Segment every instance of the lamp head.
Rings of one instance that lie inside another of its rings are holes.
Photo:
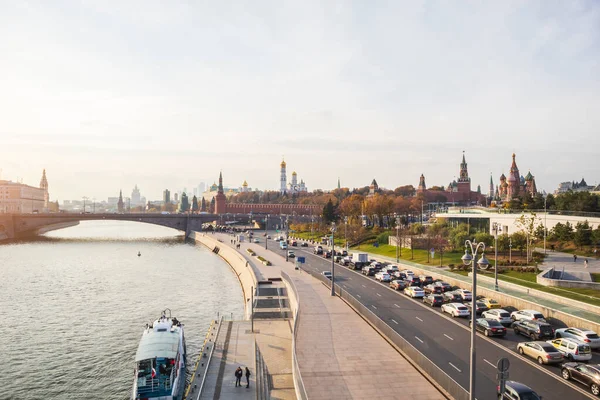
[[[469,265],[473,259],[471,255],[469,254],[467,249],[465,249],[465,254],[461,257],[461,261],[462,259],[464,265]]]
[[[477,263],[480,268],[489,266],[490,264],[488,259],[486,258],[484,252],[481,257],[477,262]]]

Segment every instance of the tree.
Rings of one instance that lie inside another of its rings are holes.
[[[592,244],[592,230],[587,220],[583,222],[578,222],[576,225],[575,232],[573,236],[573,240],[576,245],[580,248],[584,246]]]
[[[350,224],[354,223],[358,223],[359,218],[362,214],[363,210],[364,196],[357,194],[353,194],[343,200],[342,200],[338,208],[341,215],[348,217]]]
[[[202,196],[201,203],[201,207],[200,211],[202,212],[206,212],[207,211],[207,207],[205,198],[203,197]]]
[[[538,220],[537,215],[533,212],[528,216],[524,213],[517,219],[516,224],[525,233],[526,237],[526,247],[528,251],[526,259],[528,263],[530,259],[530,255],[533,251],[532,243],[535,236]]]
[[[458,250],[464,248],[465,241],[470,238],[469,229],[467,224],[460,224],[454,228],[450,229],[449,234],[449,240],[454,250]]]
[[[505,252],[509,250],[510,239],[509,235],[505,233],[505,234],[498,235],[498,250]]]
[[[197,212],[199,208],[198,204],[198,200],[196,195],[194,195],[192,201],[192,212]]]
[[[486,232],[478,232],[480,233],[476,233],[474,238],[475,242],[483,242],[487,248],[494,244],[494,236]]]
[[[416,191],[413,185],[404,185],[406,186],[401,186],[397,188],[393,191],[396,196],[409,197],[413,197],[416,192]]]
[[[572,225],[567,221],[565,224],[559,223],[556,224],[551,231],[552,236],[556,239],[560,241],[568,241],[572,240],[573,230]]]
[[[527,238],[525,233],[521,231],[520,231],[513,233],[510,237],[512,241],[512,246],[513,248],[517,248],[521,251],[521,255],[523,254],[522,253],[525,249],[527,245]]]
[[[329,199],[329,200],[323,208],[322,216],[325,223],[330,223],[335,221],[335,209],[333,203],[331,199]]]

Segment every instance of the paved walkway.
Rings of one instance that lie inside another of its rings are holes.
[[[600,323],[600,315],[580,308],[573,302],[568,305],[562,304],[533,295],[525,287],[524,291],[520,291],[503,286],[502,281],[499,281],[499,292],[503,293],[535,303],[544,305],[562,312],[574,315],[588,320],[593,322]],[[379,255],[377,254],[369,253],[369,259],[373,259],[390,262],[396,265],[403,266],[407,268],[413,267],[432,272],[441,275],[445,275],[454,279],[463,281],[467,284],[471,285],[471,278],[461,275],[453,273],[447,270],[436,267],[432,267],[403,260],[397,264],[394,258]],[[477,282],[478,287],[483,287],[492,290],[494,289],[494,284],[481,280]]]
[[[592,281],[590,273],[600,273],[600,259],[594,258],[592,257],[578,256],[575,262],[572,254],[553,251],[547,249],[547,255],[544,261],[541,265],[545,268],[554,267],[556,271],[561,271],[563,270],[574,278],[586,281]],[[536,251],[543,253],[543,248],[536,248]],[[585,268],[585,259],[588,263],[588,268]]]
[[[437,389],[429,382],[385,340],[352,309],[338,297],[331,297],[329,289],[316,279],[303,272],[294,270],[293,264],[285,262],[285,258],[264,249],[264,242],[258,244],[242,243],[240,251],[259,271],[260,275],[259,279],[279,278],[283,269],[292,277],[297,288],[302,308],[302,315],[296,342],[298,363],[307,394],[309,399],[380,399],[417,398],[421,400],[445,399]],[[248,255],[246,251],[249,247],[257,253],[272,262],[273,266],[264,266]]]

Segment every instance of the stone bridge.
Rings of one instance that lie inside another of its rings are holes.
[[[244,223],[248,221],[248,215],[224,216],[213,214],[195,214],[191,215],[183,214],[139,213],[88,213],[84,214],[76,213],[51,213],[49,214],[0,214],[0,240],[27,237],[36,235],[50,231],[76,225],[81,221],[108,220],[141,222],[163,226],[183,231],[188,234],[192,231],[202,231],[202,223],[224,223],[228,221],[238,221]]]

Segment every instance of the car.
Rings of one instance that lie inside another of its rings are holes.
[[[441,295],[437,294],[429,294],[423,298],[423,303],[431,305],[431,307],[441,306],[443,303],[443,298]]]
[[[408,275],[407,276],[406,281],[410,282],[410,285],[413,286],[421,286],[421,282],[419,278],[414,276]]]
[[[423,285],[428,285],[433,283],[434,282],[433,277],[425,275],[419,275],[419,278]]]
[[[430,284],[423,287],[423,288],[426,293],[433,294],[440,294],[444,292],[440,286],[436,286],[432,284]]]
[[[375,274],[375,269],[369,266],[365,266],[367,267],[363,267],[362,272],[364,275],[369,276],[374,276]]]
[[[441,311],[449,314],[453,316],[454,317],[469,317],[470,315],[468,308],[461,303],[446,303],[448,304],[443,304],[441,307]]]
[[[289,258],[295,258],[296,256],[294,252],[295,251],[291,251],[291,250],[287,252],[288,259]]]
[[[545,319],[543,315],[539,312],[532,310],[521,310],[519,311],[515,311],[511,313],[511,319],[514,321],[527,320],[536,321],[540,321],[545,322]]]
[[[286,242],[282,240],[282,241],[279,242],[279,245],[280,249],[285,250],[287,250],[288,247]]]
[[[260,242],[258,238],[254,238],[253,241],[253,243],[259,243]]]
[[[484,303],[488,310],[489,309],[497,309],[502,308],[501,304],[497,301],[493,299],[485,297],[484,297],[480,299],[477,299]]]
[[[452,286],[449,283],[441,281],[437,281],[433,283],[434,285],[439,286],[441,287],[443,292],[446,292],[452,290]]]
[[[298,245],[297,242],[298,241],[292,240],[290,243],[290,245],[296,247]]]
[[[561,328],[555,330],[555,337],[558,338],[564,337],[565,338],[570,338],[577,339],[586,343],[589,344],[592,349],[596,349],[600,348],[600,338],[596,332],[589,330],[584,330],[577,328]]]
[[[562,353],[557,350],[553,345],[543,341],[533,341],[531,342],[521,342],[517,344],[517,351],[522,355],[526,355],[537,360],[539,364],[543,364],[562,363],[564,359]]]
[[[392,275],[402,280],[406,280],[407,277],[405,273],[400,271],[395,271]]]
[[[330,271],[324,271],[323,270],[322,275],[331,280],[332,279],[332,275]]]
[[[458,294],[454,292],[444,292],[442,295],[446,303],[461,303],[462,305],[462,297]]]
[[[319,245],[314,248],[313,252],[315,255],[319,255],[323,254],[323,247]]]
[[[554,336],[554,331],[550,324],[544,322],[538,321],[520,320],[522,321],[516,321],[511,324],[515,334],[521,334],[529,337],[533,340],[548,339],[552,339]]]
[[[397,280],[392,280],[390,283],[390,287],[395,290],[404,290],[407,286],[405,281],[399,280],[395,279]]]
[[[404,294],[412,298],[423,298],[425,294],[423,290],[418,287],[410,286],[404,289]]]
[[[501,323],[501,324],[505,326],[509,326],[512,324],[512,320],[510,317],[510,313],[507,311],[503,309],[494,309],[490,310],[487,310],[482,313],[482,317],[488,319],[494,319]]]
[[[564,357],[570,361],[582,361],[586,362],[592,359],[591,349],[589,345],[576,339],[560,338],[558,339],[548,340],[547,343],[550,343],[562,353]]]
[[[488,310],[487,306],[483,302],[479,301],[476,301],[476,310],[475,314],[478,315],[478,314],[482,314],[483,312]],[[468,301],[470,302],[465,302],[465,306],[471,311],[472,303],[472,301]],[[455,293],[457,292],[452,292]]]
[[[567,362],[562,365],[561,375],[564,379],[568,380],[572,379],[588,387],[593,395],[600,396],[600,365],[589,365],[573,362]]]
[[[328,250],[324,251],[323,251],[322,255],[323,257],[328,259],[332,257],[332,252]]]
[[[504,337],[507,332],[506,328],[497,321],[493,319],[478,318],[474,321],[476,321],[476,330],[484,333],[485,336],[499,336]],[[472,320],[469,321],[469,327],[472,323]]]
[[[388,273],[381,271],[375,275],[375,279],[382,282],[390,282],[391,278],[391,277]]]
[[[505,383],[505,391],[503,396],[498,398],[501,400],[542,400],[542,397],[535,392],[535,391],[526,385],[515,381],[507,380]],[[497,392],[499,396],[501,395],[499,386],[497,386]]]
[[[307,242],[303,242],[301,245],[301,247],[308,247],[308,243]]]
[[[271,239],[271,237],[272,236],[268,235],[267,234],[266,239]]]
[[[461,295],[463,301],[471,301],[472,299],[472,292],[468,290],[464,289],[457,289],[455,292]]]
[[[345,257],[349,256],[348,255],[348,252],[346,250],[342,250],[341,255]]]

